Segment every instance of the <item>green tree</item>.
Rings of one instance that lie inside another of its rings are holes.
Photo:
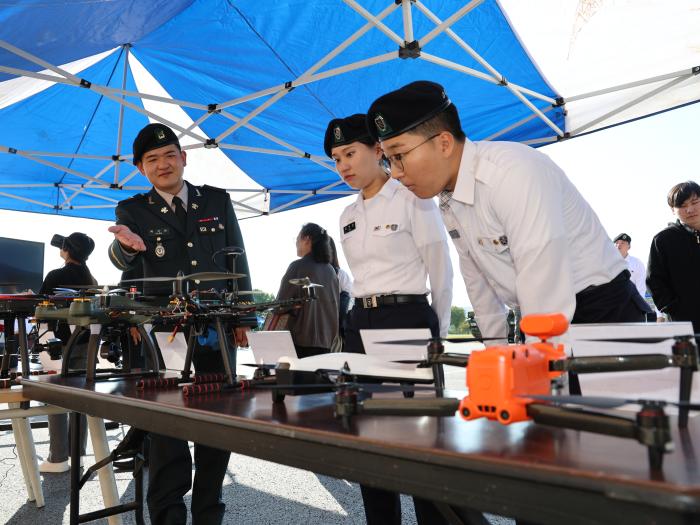
[[[258,302],[267,302],[275,300],[275,296],[272,294],[263,291],[259,289],[254,289],[253,292],[252,300],[257,303]]]
[[[449,333],[461,333],[460,329],[463,325],[466,318],[464,308],[457,306],[451,306],[451,317],[450,324]]]

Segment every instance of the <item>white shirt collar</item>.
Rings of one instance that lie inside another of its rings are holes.
[[[475,196],[475,167],[476,145],[468,139],[465,138],[464,145],[459,168],[458,175],[452,198],[466,204],[473,205]]]
[[[188,187],[187,182],[184,182],[182,188],[177,194],[183,203],[185,209],[187,209],[188,199]],[[155,191],[162,197],[171,209],[173,209],[173,205],[172,202],[174,195],[160,190],[154,186]]]

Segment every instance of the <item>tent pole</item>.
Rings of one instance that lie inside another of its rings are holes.
[[[331,70],[305,77],[303,74],[298,80],[291,83],[297,86],[313,82],[353,70],[365,68],[370,65],[394,59],[398,56],[398,52],[391,52],[371,58],[363,60]],[[285,96],[292,90],[285,88],[279,92],[242,118],[235,124],[216,137],[215,140],[218,143],[241,127],[245,125],[253,118]]]
[[[570,132],[570,135],[574,136],[591,127],[605,120],[614,115],[622,112],[629,108],[638,104],[666,90],[691,78],[694,75],[685,75],[687,76],[677,78],[629,102],[624,104],[613,110],[585,124]]]
[[[486,141],[490,141],[494,140],[500,136],[519,127],[524,124],[536,118],[536,115],[532,114],[512,124],[485,138],[480,139]],[[555,107],[551,106],[547,108],[542,110],[543,114],[552,111]]]
[[[466,52],[471,57],[479,63],[486,70],[490,72],[494,83],[500,83],[503,78],[502,74],[492,66],[451,29],[447,29],[446,34]],[[556,102],[553,98],[539,93],[519,85],[509,82],[507,85],[525,94],[537,98],[552,104]],[[416,5],[426,17],[436,24],[440,24],[441,20],[423,4],[418,0],[416,0]],[[424,44],[423,40],[419,40],[421,48]]]
[[[121,151],[123,127],[124,111],[124,106],[120,105],[119,110],[117,134],[117,139],[115,156],[119,157]],[[123,44],[124,54],[124,61],[122,79],[122,90],[125,90],[128,70],[128,64],[130,44]],[[114,174],[113,183],[117,186],[119,182],[120,162],[118,158],[112,162],[114,162]],[[125,95],[122,95],[121,99],[125,99]]]
[[[367,23],[352,35],[318,61],[299,77],[297,80],[302,80],[311,75],[338,55],[367,32],[375,26],[371,23]],[[238,98],[223,102],[217,106],[223,109],[236,105],[277,92],[282,89],[285,89],[285,84],[281,84]],[[376,18],[380,21],[399,7],[392,2],[388,7],[383,10]],[[296,85],[295,82],[291,82],[290,87]]]
[[[355,11],[361,16],[367,20],[375,27],[383,33],[400,47],[404,45],[403,40],[393,31],[384,24],[379,17],[376,17],[370,13],[354,0],[344,0],[342,1]]]
[[[488,76],[465,66],[423,52],[420,57],[429,62],[433,63],[480,78],[494,83],[494,80]],[[516,90],[510,90],[514,95],[546,124],[559,135],[563,136],[564,132],[528,100],[520,93]],[[506,83],[506,87],[509,85]]]
[[[563,100],[567,103],[604,94],[658,82],[669,79],[674,79],[680,77],[686,78],[700,73],[700,68],[692,68],[648,78],[599,90],[577,95],[571,97],[567,97]]]
[[[414,36],[412,20],[411,5],[411,0],[402,0],[401,6],[402,8],[403,21],[404,33],[404,44],[409,43],[414,41]]]
[[[110,186],[106,182],[90,176],[86,174],[58,164],[29,155],[20,150],[17,150],[16,154],[25,158],[44,165],[57,169],[57,170],[72,174],[77,176],[94,182],[102,186]]]
[[[423,47],[441,33],[445,31],[469,12],[483,3],[484,0],[474,0],[461,8],[448,18],[419,40],[420,46]]]
[[[6,197],[26,202],[53,209],[55,208],[53,205],[37,201],[36,200],[23,197],[4,192],[0,192],[0,195]]]

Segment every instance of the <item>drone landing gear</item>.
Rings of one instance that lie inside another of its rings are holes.
[[[91,382],[122,377],[133,377],[156,376],[160,374],[160,362],[157,351],[149,335],[141,324],[137,326],[138,332],[146,346],[147,360],[150,364],[150,370],[140,370],[136,372],[129,370],[101,369],[97,368],[97,362],[104,326],[100,324],[92,324],[88,327],[77,326],[71,335],[64,349],[61,374],[65,377],[85,375],[87,381]],[[77,349],[78,342],[85,332],[89,332],[89,339],[87,349],[87,360],[85,369],[79,369],[71,368],[70,363]]]

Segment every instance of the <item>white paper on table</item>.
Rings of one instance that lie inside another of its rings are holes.
[[[281,356],[297,357],[295,348],[290,331],[258,331],[256,332],[249,332],[247,335],[250,347],[256,364],[276,364]]]
[[[155,332],[154,334],[162,355],[166,369],[175,370],[182,370],[184,367],[187,349],[187,342],[183,333],[178,332],[172,342],[169,342],[170,332]]]

